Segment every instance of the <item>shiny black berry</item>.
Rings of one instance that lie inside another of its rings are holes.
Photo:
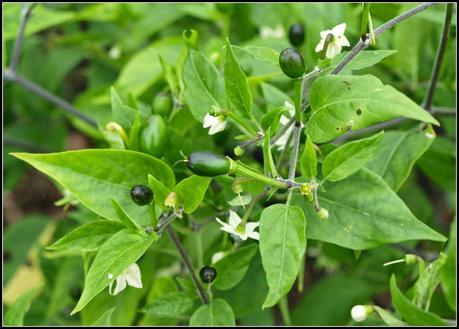
[[[210,283],[216,279],[217,273],[215,269],[209,266],[205,266],[200,270],[199,274],[201,279],[204,283]]]
[[[289,32],[289,40],[292,45],[297,47],[302,45],[304,41],[305,37],[305,31],[303,25],[299,23],[295,23],[290,27]]]
[[[293,79],[300,78],[304,74],[305,68],[304,59],[301,53],[297,49],[293,48],[285,48],[280,54],[279,59],[279,63],[282,70],[287,76]]]
[[[141,206],[150,204],[153,199],[153,194],[152,190],[148,187],[144,185],[136,185],[131,189],[130,193],[132,200],[137,204]]]

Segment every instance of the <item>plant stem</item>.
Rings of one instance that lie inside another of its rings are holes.
[[[25,29],[29,18],[30,18],[33,8],[37,5],[34,3],[30,4],[24,4],[21,13],[21,19],[17,37],[16,37],[10,63],[9,69],[15,73],[17,66],[19,60],[21,47],[24,39]]]
[[[406,19],[422,11],[434,6],[442,4],[441,3],[429,2],[417,6],[407,11],[378,27],[374,32],[375,36],[380,34]],[[338,74],[358,53],[364,49],[370,44],[365,42],[359,41],[354,47],[346,56],[335,68],[330,74]]]
[[[449,37],[450,30],[451,26],[451,21],[453,10],[454,3],[447,3],[446,6],[445,19],[442,33],[440,42],[436,56],[434,67],[432,73],[428,90],[424,103],[424,108],[429,112],[431,111],[432,103],[435,91],[435,88],[439,77],[440,71]]]
[[[280,310],[283,322],[284,322],[284,325],[289,326],[293,325],[292,324],[291,321],[290,314],[288,306],[288,301],[286,296],[283,296],[279,301],[278,305],[279,305]]]
[[[205,291],[198,279],[195,273],[191,260],[187,254],[176,233],[171,226],[166,226],[166,229],[171,239],[178,251],[184,263],[192,278],[192,280],[198,291],[201,300],[203,304],[208,304],[209,302],[208,296]]]
[[[40,146],[31,144],[27,142],[22,141],[11,138],[4,137],[3,141],[4,145],[5,145],[22,148],[30,152],[34,152],[45,153],[51,152],[51,151],[47,149]]]
[[[68,113],[72,115],[77,117],[83,121],[94,127],[97,127],[97,123],[95,120],[84,114],[77,109],[71,104],[65,100],[53,94],[36,84],[17,73],[13,71],[9,70],[5,70],[4,75],[5,80],[15,82],[44,99],[56,105]]]

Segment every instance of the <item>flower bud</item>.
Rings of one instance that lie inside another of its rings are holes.
[[[372,313],[372,307],[370,306],[360,305],[356,305],[352,308],[351,312],[351,316],[353,320],[357,322],[361,322],[365,320],[368,316],[368,315]]]
[[[244,149],[240,146],[236,146],[233,151],[236,156],[239,157],[243,155],[244,153]]]
[[[321,208],[318,213],[318,214],[320,218],[320,219],[325,220],[329,218],[329,214],[327,209],[323,208]]]
[[[177,204],[177,196],[175,192],[171,192],[167,197],[164,203],[165,206],[168,207],[172,208],[176,208]]]

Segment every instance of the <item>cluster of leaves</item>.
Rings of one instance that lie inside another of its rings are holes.
[[[8,228],[5,246],[15,250],[4,284],[17,290],[18,280],[33,277],[31,289],[11,300],[5,322],[20,325],[32,301],[32,307],[25,320],[30,323],[89,324],[198,325],[274,324],[273,306],[279,305],[285,321],[297,324],[328,325],[349,323],[351,307],[358,303],[372,303],[374,297],[390,289],[393,308],[376,306],[368,324],[444,325],[455,313],[455,220],[446,246],[447,229],[440,226],[428,196],[416,180],[420,172],[454,212],[455,127],[450,118],[436,119],[421,107],[434,58],[444,11],[436,7],[398,25],[392,35],[379,37],[376,50],[365,50],[355,57],[338,76],[329,74],[345,54],[321,64],[322,70],[308,82],[307,106],[302,116],[301,153],[295,183],[319,187],[312,203],[297,186],[288,190],[268,185],[288,175],[292,138],[285,138],[283,146],[273,140],[285,131],[281,118],[290,116],[288,102],[299,109],[301,102],[292,80],[283,75],[278,63],[280,51],[289,46],[287,37],[273,35],[276,28],[286,31],[297,20],[306,27],[306,41],[299,49],[304,54],[307,73],[317,67],[318,55],[313,52],[321,31],[346,20],[353,45],[359,39],[357,6],[314,4],[218,4],[99,4],[95,5],[37,5],[27,29],[19,72],[53,90],[74,97],[73,105],[98,122],[97,128],[71,117],[72,126],[90,137],[98,148],[42,154],[16,153],[12,155],[51,177],[66,194],[59,205],[77,205],[62,224],[50,223],[33,215]],[[6,104],[14,110],[6,115],[6,136],[22,138],[60,152],[66,130],[59,115],[16,85],[7,86]],[[198,150],[208,150],[235,158],[234,146],[249,143],[246,152],[236,152],[248,174],[223,175],[212,178],[194,175],[183,162],[183,156]],[[179,216],[172,224],[197,270],[211,263],[218,275],[207,287],[211,303],[203,306],[189,274],[182,267],[173,243],[157,228],[170,213]],[[221,231],[214,217],[227,218],[229,209],[259,223],[260,241],[240,241]],[[455,108],[454,39],[450,41],[434,104]],[[129,288],[117,296],[110,296],[106,287],[132,263],[139,262],[144,289]],[[379,132],[338,146],[334,141],[349,132],[399,117],[412,119],[392,130]],[[405,256],[391,244],[414,248],[421,239],[424,249],[433,252],[436,259],[428,265],[421,257],[406,257],[406,264],[383,268],[383,263]],[[8,27],[2,41],[10,46],[18,30],[19,5],[4,5]],[[206,116],[217,112],[229,120],[228,128],[213,137],[202,126]],[[141,184],[154,190],[154,202],[144,207],[133,202],[129,194],[132,187]],[[375,23],[384,22],[408,7],[385,4],[372,8]],[[85,89],[76,96],[61,86],[71,70],[75,77],[85,76]],[[12,173],[5,189],[13,188],[23,172],[16,159],[9,158],[5,170]],[[44,242],[29,256],[30,239],[17,240],[17,236],[41,235]],[[303,289],[306,282],[312,282],[302,299],[289,306],[285,297]],[[57,128],[44,130],[37,118],[55,123]],[[410,289],[404,294],[398,288],[394,273]],[[82,71],[76,67],[86,56],[92,60]],[[320,218],[317,203],[328,212],[328,219]],[[32,259],[32,268],[21,265],[26,258]],[[217,252],[224,252],[221,260],[211,260]],[[33,301],[39,292],[46,297]],[[42,66],[33,65],[44,58]]]

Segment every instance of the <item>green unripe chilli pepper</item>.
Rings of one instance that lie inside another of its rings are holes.
[[[202,176],[212,177],[227,174],[229,171],[231,166],[230,161],[226,156],[220,155],[207,151],[198,151],[193,153],[188,156],[188,167],[191,171],[197,175]]]

